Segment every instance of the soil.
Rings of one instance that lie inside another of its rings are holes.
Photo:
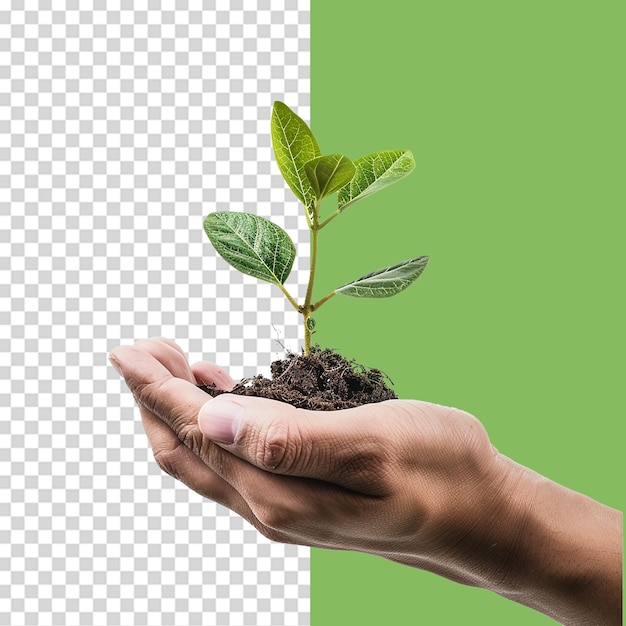
[[[367,368],[347,359],[332,349],[313,346],[309,355],[290,353],[284,359],[275,361],[271,365],[271,380],[259,374],[251,379],[243,379],[230,393],[249,396],[258,396],[286,402],[300,408],[315,410],[337,410],[398,398],[395,393],[387,384],[392,382],[381,370]],[[203,390],[213,396],[225,393],[211,386],[200,386]]]

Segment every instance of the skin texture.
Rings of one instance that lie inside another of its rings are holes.
[[[460,583],[484,588],[537,610],[568,626],[621,624],[621,576],[622,566],[621,513],[557,484],[501,455],[492,445],[479,420],[458,409],[412,400],[394,400],[342,411],[311,412],[266,399],[225,394],[211,400],[196,384],[212,384],[227,391],[235,385],[231,377],[218,366],[204,361],[190,366],[182,350],[171,340],[156,338],[116,348],[109,358],[134,394],[156,462],[163,470],[203,496],[233,509],[271,540],[325,548],[355,550],[373,554],[449,578]]]

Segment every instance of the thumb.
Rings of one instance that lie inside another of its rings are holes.
[[[371,472],[380,475],[381,465],[392,449],[381,425],[387,421],[385,413],[395,412],[392,401],[337,411],[311,411],[297,408],[285,403],[263,398],[222,394],[202,405],[198,415],[198,424],[202,433],[235,455],[264,470],[275,473],[326,480],[354,489],[357,482],[361,487],[371,479]]]

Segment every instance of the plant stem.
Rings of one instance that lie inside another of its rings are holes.
[[[304,320],[305,344],[304,349],[305,355],[309,355],[311,347],[311,331],[307,323],[312,311],[311,307],[317,262],[318,239],[319,231],[319,204],[316,202],[313,207],[312,219],[309,223],[311,234],[311,250],[309,278],[304,305],[298,310],[303,314]]]
[[[310,354],[311,346],[311,336],[312,334],[308,327],[307,323],[310,316],[310,312],[309,314],[304,313],[304,330],[305,334],[304,349],[304,353],[306,357]]]
[[[323,304],[336,295],[335,291],[331,292],[315,303],[309,305],[306,309],[304,306],[299,309],[304,317],[305,345],[305,355],[310,354],[312,332],[309,328],[308,321],[311,315],[311,313],[319,309]]]
[[[310,269],[309,280],[305,297],[304,308],[306,309],[310,307],[312,299],[317,261],[318,235],[318,230],[314,226],[311,233],[311,252]]]

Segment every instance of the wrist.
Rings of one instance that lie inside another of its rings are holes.
[[[474,562],[474,584],[491,590],[507,598],[537,610],[568,626],[580,626],[590,624],[612,626],[621,624],[622,522],[621,513],[556,483],[501,455],[497,455],[495,477],[490,490],[494,497],[479,500],[478,505],[483,514],[477,513],[479,521],[473,525],[477,532],[469,533],[474,547],[467,552]]]
[[[453,566],[446,577],[468,585],[485,588],[507,597],[512,593],[517,593],[524,584],[527,576],[534,569],[534,564],[529,560],[526,545],[526,538],[533,521],[531,513],[538,475],[508,458],[494,451],[494,457],[488,471],[479,477],[469,492],[457,492],[451,501],[452,513],[447,517],[450,521],[438,560],[442,567]]]
[[[471,483],[460,485],[448,494],[446,507],[430,521],[437,531],[431,534],[425,550],[414,552],[412,556],[383,555],[389,558],[429,571],[463,584],[484,588],[543,613],[568,626],[621,626],[622,521],[621,513],[545,478],[501,455],[495,454],[490,469]]]
[[[524,527],[517,553],[523,566],[515,584],[501,591],[501,595],[538,610],[567,626],[580,626],[591,624],[598,626],[621,626],[622,552],[622,514],[582,494],[573,491],[523,467],[524,481],[530,493],[523,513]]]

